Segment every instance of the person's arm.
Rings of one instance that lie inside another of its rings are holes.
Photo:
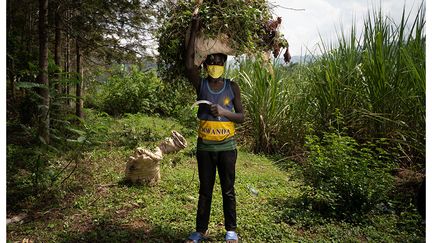
[[[243,108],[241,100],[240,90],[239,86],[235,82],[231,82],[231,84],[234,94],[234,99],[233,101],[235,112],[232,112],[224,108],[217,104],[215,104],[211,105],[211,111],[214,116],[223,116],[229,119],[230,121],[238,123],[242,123],[244,120],[244,115]]]
[[[192,19],[192,23],[190,31],[190,36],[188,44],[186,50],[185,58],[186,72],[186,76],[188,79],[192,84],[198,93],[199,92],[200,84],[199,68],[194,63],[194,52],[195,40],[199,27],[199,20],[197,15],[194,15]]]

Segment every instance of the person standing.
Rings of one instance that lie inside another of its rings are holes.
[[[194,65],[194,52],[195,40],[199,27],[199,19],[197,15],[193,15],[189,41],[186,50],[185,62],[186,70],[186,76],[195,88],[198,100],[206,100],[210,104],[200,104],[197,115],[200,121],[198,133],[196,158],[197,157],[199,180],[199,196],[196,220],[196,231],[191,234],[186,242],[192,243],[199,242],[205,239],[207,234],[210,214],[213,188],[217,169],[219,175],[223,199],[223,208],[226,233],[225,239],[227,243],[234,243],[238,242],[238,237],[235,231],[237,227],[236,214],[236,199],[234,187],[235,179],[235,168],[237,156],[236,142],[234,137],[235,131],[235,127],[234,123],[241,123],[245,120],[241,100],[240,88],[236,83],[228,79],[223,78],[224,66],[227,59],[227,55],[220,53],[216,53],[208,55],[203,65],[208,75],[205,79],[200,77],[199,66]]]

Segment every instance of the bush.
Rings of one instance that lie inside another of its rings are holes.
[[[88,94],[89,99],[96,108],[111,115],[122,115],[128,113],[134,114],[138,113],[153,114],[158,114],[168,116],[182,114],[185,105],[193,103],[192,87],[181,82],[169,83],[162,82],[157,76],[154,70],[144,72],[133,66],[128,70],[117,70],[111,71],[112,75],[108,79],[106,83],[99,84],[91,89],[92,93]]]
[[[153,113],[157,107],[158,99],[157,93],[160,88],[161,84],[160,80],[157,78],[155,73],[151,71],[147,72],[141,72],[135,68],[132,68],[131,72],[122,72],[115,74],[109,78],[106,85],[102,86],[102,88],[98,102],[100,102],[98,106],[104,111],[112,115],[118,115],[126,113],[135,113],[140,112]]]
[[[372,209],[378,203],[386,199],[387,194],[392,186],[393,179],[389,172],[392,168],[393,164],[390,159],[390,155],[379,147],[373,144],[366,146],[361,146],[352,138],[348,136],[343,136],[336,132],[324,134],[322,140],[313,134],[306,137],[306,146],[310,152],[303,168],[303,173],[305,182],[309,189],[304,192],[305,200],[311,203],[313,209],[329,216],[353,220]]]
[[[54,175],[55,171],[50,167],[50,159],[52,154],[43,146],[34,145],[30,147],[12,144],[8,144],[6,149],[7,149],[7,203],[9,210],[17,210],[24,204],[35,199],[40,194],[46,191],[52,183],[54,179]]]

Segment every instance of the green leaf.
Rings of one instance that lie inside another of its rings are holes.
[[[86,136],[80,136],[79,138],[78,136],[77,142],[81,143],[85,141],[86,140]]]
[[[77,134],[82,136],[88,134],[84,131],[68,127],[66,129]]]
[[[33,82],[17,82],[16,85],[17,88],[31,89],[34,88],[43,88],[47,89],[48,87],[47,85]]]

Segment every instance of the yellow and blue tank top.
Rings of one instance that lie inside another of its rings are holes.
[[[211,114],[210,105],[200,103],[197,115],[200,121],[199,124],[197,149],[207,151],[224,151],[233,150],[237,147],[234,139],[235,131],[235,126],[233,122],[224,117],[216,117]],[[234,97],[234,93],[231,86],[231,81],[228,79],[224,79],[224,84],[223,88],[215,92],[210,87],[207,79],[202,79],[198,96],[198,100],[207,100],[214,104],[218,104],[229,111],[234,111],[234,106],[233,101]]]

